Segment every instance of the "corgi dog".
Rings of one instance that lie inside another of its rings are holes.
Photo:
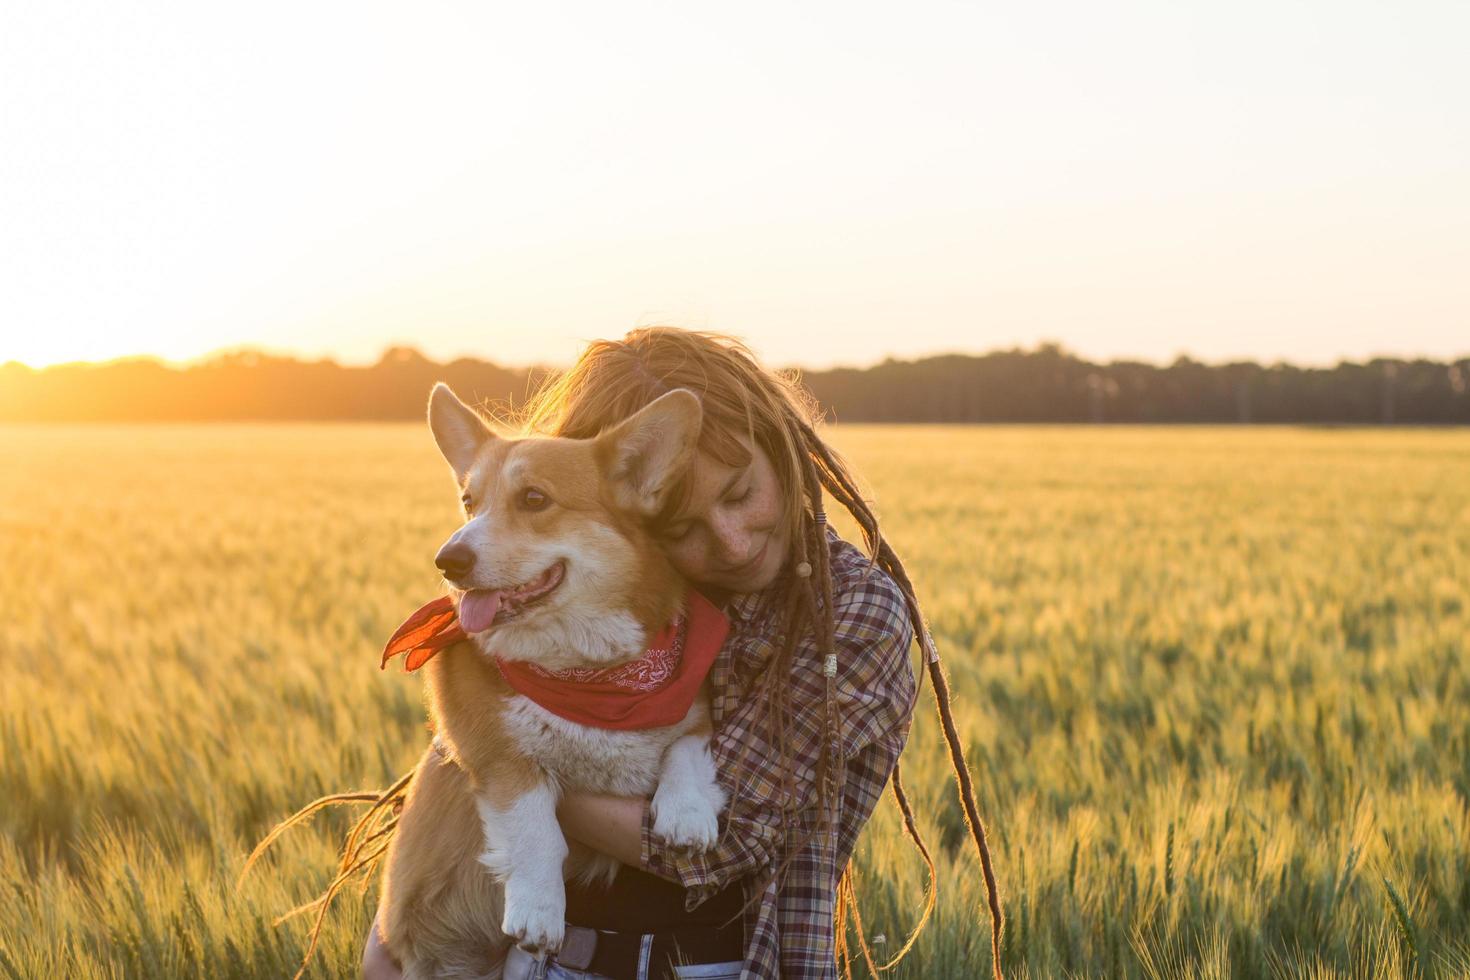
[[[567,789],[652,798],[653,832],[671,845],[699,849],[713,845],[726,798],[717,783],[708,747],[711,730],[704,666],[683,688],[694,693],[686,712],[678,698],[652,713],[632,694],[632,722],[618,714],[610,727],[583,715],[578,691],[604,691],[598,682],[620,671],[642,678],[660,636],[678,638],[697,601],[717,623],[716,650],[728,623],[680,577],[645,527],[693,456],[703,415],[697,397],[685,389],[668,392],[634,416],[592,439],[500,437],[444,384],[434,387],[427,412],[431,432],[461,491],[467,521],[444,543],[435,560],[449,587],[457,638],[424,661],[426,697],[437,737],[416,768],[380,882],[380,937],[409,978],[498,977],[511,943],[537,953],[560,949],[564,936],[565,881],[611,881],[619,862],[565,839],[555,816],[559,797]],[[537,684],[554,686],[564,702],[549,702]]]

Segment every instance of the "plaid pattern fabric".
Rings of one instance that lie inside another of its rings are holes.
[[[836,976],[834,925],[836,886],[861,830],[881,796],[907,738],[917,692],[908,653],[913,635],[902,594],[888,575],[868,562],[858,549],[829,532],[835,627],[839,724],[846,772],[835,832],[814,836],[793,859],[782,882],[771,880],[745,916],[746,952],[742,978],[825,978]],[[685,885],[691,910],[730,882],[745,879],[747,892],[784,860],[782,822],[783,775],[778,753],[765,724],[765,703],[749,694],[762,667],[777,652],[781,597],[793,583],[785,578],[764,591],[737,597],[726,610],[733,628],[710,673],[715,732],[711,747],[718,776],[731,800],[718,844],[700,855],[666,850],[654,836],[646,807],[642,831],[642,866],[646,871]],[[790,675],[792,740],[796,758],[796,792],[801,804],[795,838],[819,822],[815,773],[822,746],[825,691],[822,657],[809,637],[797,650]],[[735,786],[737,759],[746,751],[745,786]]]

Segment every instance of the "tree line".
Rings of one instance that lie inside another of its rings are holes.
[[[980,355],[941,355],[908,361],[888,360],[871,367],[802,372],[802,378],[832,420],[847,422],[1034,422],[1408,424],[1470,424],[1470,357],[1448,362],[1383,358],[1322,368],[1244,362],[1210,365],[1182,356],[1166,367],[1136,361],[1091,362],[1050,343],[1031,350],[1003,350]],[[403,420],[422,418],[430,385],[442,379],[469,400],[501,406],[521,405],[551,371],[545,368],[509,368],[469,358],[438,364],[411,348],[394,347],[370,366],[345,366],[330,360],[306,361],[248,351],[227,353],[181,369],[148,358],[32,369],[14,361],[0,366],[0,421]]]

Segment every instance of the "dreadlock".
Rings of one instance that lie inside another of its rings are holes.
[[[822,414],[795,374],[762,370],[747,346],[728,336],[662,327],[636,329],[621,341],[595,341],[572,368],[538,391],[520,417],[526,430],[558,436],[589,439],[673,388],[685,387],[700,397],[704,412],[699,449],[728,466],[743,466],[751,453],[736,437],[741,434],[768,453],[782,486],[801,489],[802,506],[786,508],[793,549],[784,595],[777,651],[757,679],[754,694],[766,704],[768,733],[780,752],[782,781],[793,819],[784,820],[784,860],[770,875],[781,876],[809,839],[834,829],[845,772],[841,719],[836,696],[837,662],[831,573],[823,490],[858,523],[870,561],[889,575],[902,593],[931,682],[967,825],[980,857],[990,912],[993,973],[999,979],[1003,915],[986,833],[951,710],[949,687],[906,569],[879,530],[878,521],[845,461],[819,437],[815,427]],[[792,715],[789,678],[802,638],[813,638],[825,677],[824,740],[814,780],[818,796],[818,821],[802,828],[795,761],[791,745]],[[897,766],[891,782],[906,830],[929,870],[925,906],[907,941],[887,963],[876,963],[863,932],[851,864],[844,870],[837,898],[836,944],[845,977],[852,975],[846,923],[853,922],[862,959],[874,974],[891,970],[911,949],[935,908],[937,881],[934,862],[920,833]],[[748,743],[736,758],[731,777],[738,787],[752,772]],[[664,513],[674,514],[686,499],[687,486],[671,492]]]
[[[981,860],[990,914],[993,978],[999,980],[1003,914],[986,834],[951,708],[949,687],[906,569],[880,532],[877,519],[844,460],[816,433],[821,411],[795,374],[762,370],[745,344],[725,335],[652,326],[631,332],[622,341],[593,341],[571,369],[547,379],[522,410],[502,409],[502,419],[531,434],[586,439],[629,417],[661,395],[676,388],[690,389],[704,407],[698,449],[727,466],[738,467],[751,462],[753,445],[767,452],[781,487],[800,488],[801,506],[787,506],[785,517],[793,552],[784,574],[778,649],[756,680],[754,693],[767,705],[768,734],[779,753],[789,819],[783,821],[783,860],[761,884],[783,877],[792,860],[812,838],[831,843],[846,771],[836,690],[837,664],[830,555],[823,490],[858,523],[871,564],[887,572],[902,594],[931,683],[967,826]],[[286,915],[316,910],[313,946],[333,894],[356,874],[370,875],[385,852],[410,781],[407,775],[383,794],[340,794],[321,798],[277,826],[251,856],[250,863],[285,829],[328,804],[365,802],[374,804],[349,833],[336,877],[322,896]],[[863,930],[852,861],[843,869],[836,897],[835,944],[843,978],[852,976],[851,924],[862,960],[873,975],[891,970],[911,951],[938,901],[936,865],[920,832],[897,764],[890,779],[906,832],[925,863],[929,877],[924,907],[906,942],[888,962],[877,963]],[[817,820],[805,818],[797,787],[789,677],[803,638],[813,638],[824,676],[823,742],[814,779],[818,800]],[[687,478],[671,492],[654,525],[674,514],[688,499]],[[737,786],[754,774],[747,743],[729,774]]]

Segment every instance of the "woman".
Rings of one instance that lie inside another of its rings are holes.
[[[839,889],[858,835],[892,774],[900,804],[909,814],[894,770],[908,733],[916,693],[908,652],[919,613],[902,566],[878,536],[877,525],[843,463],[816,435],[814,404],[795,382],[760,367],[746,348],[730,337],[665,328],[635,330],[620,342],[596,342],[528,407],[525,421],[532,432],[589,439],[675,387],[700,396],[704,418],[696,460],[652,528],[678,569],[727,612],[732,634],[712,669],[713,759],[730,800],[717,845],[699,854],[666,849],[651,834],[648,800],[568,793],[558,810],[564,833],[635,868],[620,875],[609,893],[569,893],[567,920],[573,925],[620,934],[602,945],[627,949],[624,937],[673,937],[683,959],[705,964],[688,976],[833,977],[846,950],[839,925]],[[822,488],[857,518],[876,564],[826,528]],[[372,928],[364,952],[364,976],[398,976]],[[563,955],[591,973],[552,963],[548,976],[599,976],[612,960]],[[920,632],[944,714],[946,697],[927,633]],[[989,880],[989,863],[977,817],[974,826]]]

